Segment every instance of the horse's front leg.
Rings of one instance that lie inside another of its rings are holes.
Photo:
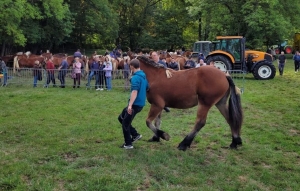
[[[210,108],[210,107],[200,105],[198,106],[197,117],[196,122],[193,129],[192,130],[183,140],[178,146],[177,148],[184,151],[189,147],[197,134],[205,124],[206,122],[207,114]]]
[[[164,131],[160,130],[161,118],[161,116],[162,108],[156,107],[158,106],[151,105],[150,111],[149,112],[148,117],[146,120],[146,125],[154,132],[154,136],[150,139],[148,140],[151,142],[159,142],[160,140],[160,138],[162,138],[168,141],[170,138],[170,136],[166,133]],[[155,120],[155,126],[152,124],[153,120]]]
[[[154,123],[156,128],[159,129],[160,129],[161,123],[161,116],[162,112],[161,111],[155,119]]]

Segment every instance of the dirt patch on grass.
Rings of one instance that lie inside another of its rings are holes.
[[[74,162],[79,156],[77,153],[69,152],[65,153],[64,153],[61,155],[63,159],[64,159],[68,162]]]

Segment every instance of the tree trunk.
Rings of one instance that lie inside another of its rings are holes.
[[[1,56],[4,56],[6,45],[5,41],[3,39],[2,43]]]
[[[198,33],[198,40],[200,41],[202,38],[201,32],[202,30],[202,24],[201,13],[199,13],[199,17],[200,15],[199,20]]]

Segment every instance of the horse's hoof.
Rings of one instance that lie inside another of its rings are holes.
[[[178,148],[178,150],[186,151],[187,147],[182,145],[180,145],[176,148]]]
[[[237,145],[235,144],[230,144],[230,149],[235,149],[236,150],[237,149]]]
[[[160,138],[159,138],[155,136],[154,136],[147,141],[149,142],[160,142]]]
[[[170,137],[171,136],[167,133],[163,133],[163,134],[162,138],[167,141],[169,141]]]

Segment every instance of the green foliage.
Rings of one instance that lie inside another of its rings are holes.
[[[70,9],[73,14],[74,20],[73,24],[74,28],[71,35],[73,37],[68,40],[74,44],[78,47],[80,47],[85,44],[89,44],[93,45],[98,44],[102,44],[102,48],[108,44],[113,43],[113,39],[117,37],[118,29],[117,21],[118,21],[117,15],[107,0],[95,0],[89,1],[73,0],[68,2],[70,6]]]
[[[49,39],[49,36],[61,36],[66,37],[70,32],[70,27],[63,27],[67,30],[62,29],[61,23],[64,22],[68,22],[70,18],[69,10],[67,5],[63,3],[63,0],[34,1],[34,2],[23,0],[9,1],[11,0],[3,0],[0,4],[0,9],[6,11],[1,11],[0,17],[0,21],[2,33],[2,39],[8,43],[12,43],[23,46],[27,43],[44,43],[45,38]],[[47,34],[42,34],[46,23],[47,25]],[[49,30],[49,28],[54,28],[53,30]],[[59,44],[62,42],[56,42]]]
[[[275,44],[287,38],[292,43],[294,33],[299,31],[300,21],[298,17],[300,13],[300,1],[290,0],[283,2],[276,0],[189,0],[95,0],[84,1],[80,0],[1,0],[0,5],[0,25],[0,41],[5,50],[5,45],[14,46],[40,47],[44,49],[57,49],[61,46],[75,48],[90,48],[113,49],[119,43],[124,50],[140,48],[159,49],[176,49],[184,46],[189,49],[196,40],[215,40],[216,35],[241,35],[247,37],[247,48],[260,49],[265,46]]]
[[[251,0],[247,1],[231,0],[216,1],[200,0],[202,1],[194,0],[186,0],[192,5],[188,7],[189,15],[201,15],[201,19],[203,23],[203,28],[201,33],[205,33],[209,31],[208,37],[204,39],[214,40],[216,35],[241,35],[246,37],[248,42],[248,47],[255,48],[259,48],[265,45],[276,44],[276,41],[280,41],[286,38],[292,38],[295,31],[293,28],[300,25],[299,20],[296,16],[300,14],[300,2],[296,2],[293,0],[283,3],[277,0],[267,0],[259,1]]]

